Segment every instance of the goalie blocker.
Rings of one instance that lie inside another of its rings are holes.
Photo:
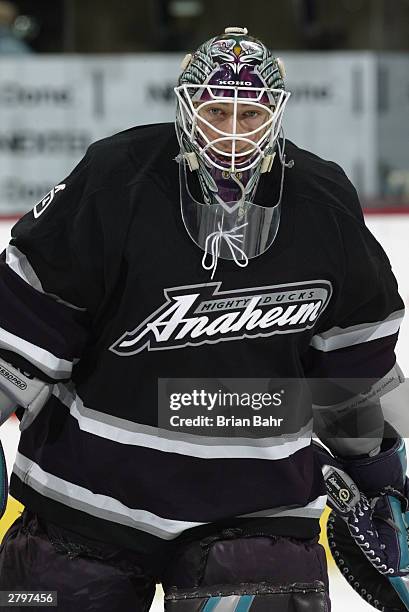
[[[314,441],[315,452],[322,468],[328,495],[328,504],[333,510],[327,523],[327,533],[331,553],[342,575],[361,596],[376,609],[386,612],[395,612],[409,610],[409,568],[408,525],[409,519],[408,504],[409,488],[406,473],[406,454],[404,442],[390,424],[385,423],[384,437],[379,454],[373,457],[367,456],[352,458],[333,457],[326,449]]]
[[[24,408],[24,413],[20,425],[21,432],[28,427],[34,420],[44,405],[47,401],[51,394],[52,385],[40,380],[32,375],[16,368],[2,359],[0,359],[0,426],[12,415],[17,407],[20,406]],[[8,481],[7,472],[4,454],[2,446],[0,441],[0,519],[3,515],[6,508],[8,493]]]

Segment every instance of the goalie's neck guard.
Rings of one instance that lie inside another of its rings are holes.
[[[187,160],[181,154],[178,158],[179,168],[180,198],[182,217],[187,231],[191,238],[204,252],[202,263],[204,268],[211,271],[213,279],[219,258],[232,260],[241,267],[246,267],[248,260],[263,254],[273,243],[277,234],[280,221],[285,169],[293,164],[286,164],[285,157],[280,146],[276,162],[280,180],[278,192],[272,196],[278,199],[265,205],[256,203],[257,195],[258,176],[253,174],[244,186],[234,175],[225,180],[226,186],[220,180],[216,182],[208,171],[209,185],[205,190],[201,183],[204,173],[191,172]],[[236,198],[224,201],[219,194],[234,193],[233,184],[237,184]],[[211,203],[203,199],[203,193],[211,193],[213,197]]]

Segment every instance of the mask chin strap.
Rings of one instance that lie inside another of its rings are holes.
[[[219,257],[221,241],[224,240],[230,250],[233,259],[238,266],[245,267],[248,265],[248,258],[245,252],[237,245],[235,241],[242,241],[244,234],[237,234],[236,232],[248,225],[248,221],[225,232],[222,227],[224,215],[221,222],[218,222],[218,230],[209,234],[206,239],[205,246],[205,251],[202,260],[202,265],[205,270],[212,270],[211,280],[213,278],[216,270]],[[211,263],[207,265],[206,260],[208,254],[211,254]]]
[[[242,209],[244,204],[247,191],[241,181],[237,178],[235,174],[231,175],[232,180],[236,183],[239,188],[241,192],[241,195],[239,201],[239,208]]]
[[[221,243],[223,239],[229,248],[233,259],[236,264],[241,267],[247,267],[249,259],[243,249],[236,242],[243,242],[244,233],[237,234],[236,232],[248,225],[248,221],[238,226],[234,227],[227,231],[222,229],[224,217],[223,213],[222,221],[218,223],[218,230],[208,235],[205,244],[205,252],[202,259],[202,265],[205,270],[212,270],[211,280],[213,278],[216,271],[219,256]],[[240,216],[243,216],[246,193],[246,189],[242,182],[233,173],[229,176],[239,188],[241,194],[238,202],[239,206]],[[220,204],[224,205],[223,201],[218,194],[214,194],[216,199]],[[211,263],[207,265],[206,260],[208,252],[211,256]]]

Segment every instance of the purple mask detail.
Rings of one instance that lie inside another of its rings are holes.
[[[235,69],[237,66],[233,64],[222,64],[216,72],[214,73],[206,84],[210,86],[214,85],[218,87],[222,85],[241,87],[239,95],[241,99],[255,99],[259,96],[259,92],[252,90],[246,90],[243,88],[248,87],[262,89],[266,86],[258,75],[254,71],[254,66],[242,65],[239,69],[239,75]],[[234,90],[230,89],[221,89],[217,88],[212,90],[214,96],[226,98],[234,98]],[[200,96],[200,101],[211,101],[213,98],[207,89]],[[259,101],[259,103],[268,105],[272,103],[265,92]]]
[[[240,199],[241,195],[240,189],[236,183],[230,178],[224,178],[221,170],[215,168],[211,168],[210,172],[212,176],[215,181],[218,188],[218,196],[226,203],[230,202],[235,203]],[[245,187],[250,177],[250,172],[248,171],[243,172],[240,180]]]

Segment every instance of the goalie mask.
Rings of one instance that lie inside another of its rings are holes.
[[[175,91],[177,98],[176,130],[180,146],[179,165],[180,195],[183,221],[191,238],[204,252],[202,263],[205,269],[211,269],[213,278],[219,258],[234,260],[237,265],[246,267],[248,260],[265,252],[274,241],[279,225],[285,166],[284,143],[279,141],[282,116],[290,94],[284,89],[284,66],[261,42],[247,35],[246,28],[226,28],[225,34],[207,41],[192,55],[187,55],[182,64],[182,73]],[[257,188],[261,174],[271,171],[276,151],[281,165],[281,175],[278,200],[261,204],[256,201]]]

